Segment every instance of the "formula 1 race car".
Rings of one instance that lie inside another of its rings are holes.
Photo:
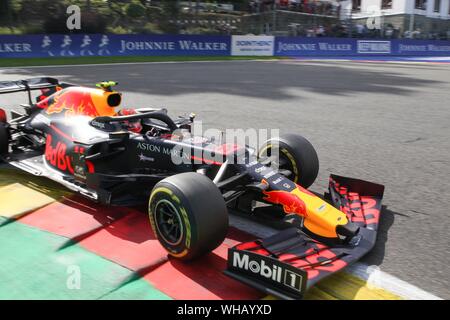
[[[304,138],[294,133],[271,139],[258,151],[245,145],[227,144],[206,137],[190,135],[195,115],[171,119],[165,109],[131,109],[114,110],[121,104],[121,94],[113,90],[114,82],[101,82],[94,89],[60,82],[52,78],[34,78],[20,81],[0,82],[0,94],[23,91],[28,93],[29,103],[21,106],[24,112],[12,111],[9,121],[4,110],[0,108],[0,159],[30,174],[47,177],[84,196],[102,204],[123,206],[147,203],[152,229],[161,244],[171,256],[184,260],[191,260],[210,252],[222,243],[228,231],[228,210],[250,217],[259,217],[261,221],[278,222],[282,230],[268,238],[239,244],[229,250],[227,275],[265,292],[286,299],[301,298],[305,290],[326,276],[342,269],[368,252],[375,244],[384,187],[371,182],[331,175],[328,193],[322,198],[306,189],[315,181],[319,168],[318,157],[312,145]],[[40,90],[41,94],[33,101],[32,90]]]

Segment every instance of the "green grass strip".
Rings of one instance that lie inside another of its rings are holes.
[[[0,67],[15,67],[38,66],[61,65],[99,64],[118,63],[128,63],[151,62],[171,62],[208,61],[228,61],[251,60],[279,60],[279,57],[240,56],[217,56],[219,57],[211,56],[141,56],[129,57],[114,56],[110,57],[76,57],[70,58],[66,57],[62,58],[0,58]]]
[[[68,239],[33,228],[16,222],[0,226],[0,299],[156,299],[171,299],[144,280],[135,277],[132,271],[92,253],[75,244],[64,249],[60,249]],[[79,270],[80,278],[76,277]]]

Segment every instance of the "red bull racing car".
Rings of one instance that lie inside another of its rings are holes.
[[[113,90],[114,82],[101,82],[95,89],[60,82],[52,78],[34,78],[20,81],[0,82],[0,94],[23,91],[28,93],[29,103],[22,106],[23,112],[11,111],[10,117],[0,108],[0,160],[34,175],[47,177],[101,204],[122,206],[147,203],[152,229],[160,242],[170,255],[182,260],[191,260],[210,252],[224,241],[228,228],[228,212],[232,211],[268,223],[276,223],[282,230],[267,238],[239,244],[229,250],[227,275],[270,294],[287,299],[301,298],[305,290],[327,276],[344,268],[367,253],[375,244],[384,187],[378,184],[334,175],[330,177],[328,192],[322,198],[307,190],[317,177],[319,166],[317,155],[312,145],[302,136],[291,134],[271,139],[258,151],[245,145],[225,144],[206,137],[192,136],[191,130],[195,115],[171,119],[165,109],[124,109],[116,111],[121,102],[121,94]],[[34,101],[32,95],[33,90],[40,90],[41,94]]]

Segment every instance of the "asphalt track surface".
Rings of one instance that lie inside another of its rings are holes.
[[[328,174],[333,173],[355,177],[384,184],[386,189],[377,246],[363,261],[442,298],[450,300],[450,251],[449,247],[450,209],[450,65],[377,63],[334,61],[238,61],[232,62],[178,63],[158,63],[119,65],[0,69],[0,81],[13,80],[42,75],[58,77],[71,82],[88,85],[105,80],[117,80],[124,95],[123,107],[167,107],[172,116],[195,112],[206,128],[280,129],[281,133],[296,132],[308,138],[317,149],[321,163],[319,177],[311,189],[322,193],[327,186]],[[0,106],[10,108],[26,101],[23,95],[0,96]]]

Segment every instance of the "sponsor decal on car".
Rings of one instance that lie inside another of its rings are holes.
[[[68,172],[78,178],[83,180],[86,179],[86,170],[90,173],[94,172],[94,167],[92,163],[88,161],[83,161],[81,165],[78,161],[74,158],[84,154],[86,148],[75,145],[72,150],[64,141],[59,141],[50,134],[48,134],[46,138],[46,143],[44,155],[46,162],[53,167],[59,170],[64,172]]]
[[[281,283],[282,279],[282,269],[273,264],[274,265],[270,265],[262,259],[258,260],[251,260],[248,254],[238,252],[234,252],[233,257],[233,267],[241,269],[252,272],[261,276]]]
[[[52,145],[53,136],[49,134],[47,137],[46,141],[45,158],[47,162],[51,164],[51,166],[55,167],[62,171],[68,171],[73,174],[74,172],[71,162],[70,158],[67,154],[67,146],[65,143],[58,141],[54,147]]]
[[[301,216],[306,217],[307,215],[306,204],[295,192],[291,191],[277,190],[271,191],[263,191],[264,196],[265,194],[264,200],[274,204],[281,204],[285,213],[295,213]],[[287,187],[283,185],[285,188]]]
[[[92,119],[91,124],[93,126],[101,129],[105,129],[106,128],[106,124],[104,123],[93,120]]]
[[[152,157],[149,157],[145,156],[142,152],[139,156],[139,161],[146,162],[146,161],[150,162],[154,162],[156,160]]]
[[[48,104],[45,112],[49,115],[56,114],[64,112],[65,116],[81,115],[79,114],[95,117],[100,115],[98,112],[90,93],[88,92],[77,91],[65,89],[59,92],[57,96],[51,98],[51,103],[45,100],[37,104],[42,105]]]
[[[155,153],[159,153],[167,156],[171,158],[174,163],[177,164],[182,160],[186,163],[190,163],[193,157],[190,153],[191,149],[190,148],[182,148],[170,147],[159,145],[151,144],[142,142],[138,142],[137,149],[144,151],[147,151]],[[149,161],[150,157],[144,160],[140,159],[140,161]]]
[[[270,171],[264,175],[264,179],[268,179],[270,178],[276,174],[278,173],[272,170]]]
[[[161,152],[161,146],[159,146],[151,144],[140,142],[139,142],[137,146],[137,147],[139,150],[155,152]]]
[[[284,181],[284,178],[280,176],[281,177],[279,177],[276,179],[272,181],[272,184],[276,185],[281,182]]]
[[[247,278],[264,285],[265,282],[267,287],[276,287],[280,290],[296,295],[301,295],[304,291],[306,287],[307,276],[305,271],[298,269],[270,257],[257,254],[247,251],[246,251],[233,248],[229,250],[228,263],[228,270],[236,274],[240,273],[244,274]]]
[[[85,180],[86,178],[86,172],[84,167],[79,165],[75,165],[74,172],[74,176],[80,179]]]

